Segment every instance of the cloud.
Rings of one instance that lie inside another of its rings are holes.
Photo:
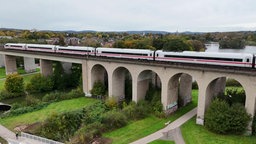
[[[1,2],[0,17],[0,27],[7,27],[31,29],[33,28],[40,29],[63,30],[85,30],[87,29],[103,31],[136,30],[144,30],[187,31],[224,31],[230,27],[233,28],[241,29],[245,28],[251,30],[255,30],[255,26],[251,26],[251,24],[256,23],[256,9],[253,7],[256,5],[256,1],[252,0],[245,0],[241,1],[235,0],[224,0],[220,1],[212,0],[196,0],[192,1],[188,0],[161,0],[159,1],[153,0],[95,0],[91,1],[87,0],[17,0],[5,0]]]

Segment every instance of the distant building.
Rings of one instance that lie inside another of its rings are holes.
[[[46,40],[47,44],[49,44],[54,45],[59,43],[59,38],[51,38]]]
[[[0,39],[13,39],[13,37],[11,36],[0,36]]]
[[[74,45],[75,46],[80,44],[80,39],[75,37],[68,37],[70,38],[66,38],[65,41],[66,45]]]

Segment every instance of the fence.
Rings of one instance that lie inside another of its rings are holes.
[[[21,133],[21,137],[23,137],[34,140],[47,144],[65,144],[60,142],[59,142],[48,139],[41,137],[29,134],[22,132]]]

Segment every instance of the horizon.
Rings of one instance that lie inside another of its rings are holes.
[[[43,31],[43,30],[58,31],[66,31],[70,30],[77,31],[81,31],[88,30],[104,32],[111,31],[117,32],[122,31],[151,31],[180,32],[220,32],[243,31],[256,31],[256,9],[253,7],[256,5],[256,1],[252,0],[237,1],[231,0],[220,1],[210,0],[197,0],[193,1],[185,0],[175,0],[171,1],[167,0],[163,0],[159,2],[152,0],[121,0],[110,0],[106,1],[98,0],[91,1],[87,0],[75,0],[71,1],[67,0],[36,0],[38,1],[28,0],[19,1],[13,0],[10,0],[1,2],[2,7],[0,10],[0,28],[26,29],[27,30],[35,29]]]

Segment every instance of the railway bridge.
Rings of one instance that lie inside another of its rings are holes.
[[[98,81],[105,83],[108,87],[108,95],[112,97],[125,97],[125,79],[128,74],[132,83],[132,100],[136,102],[145,98],[145,94],[149,88],[150,83],[161,87],[161,100],[164,110],[168,113],[175,111],[178,107],[178,103],[185,105],[191,101],[192,82],[196,80],[198,87],[198,106],[196,123],[203,125],[204,123],[204,114],[214,96],[221,92],[224,92],[227,78],[236,79],[243,87],[246,94],[245,107],[248,113],[254,116],[255,112],[256,94],[256,70],[248,68],[229,67],[206,65],[202,65],[179,63],[158,62],[142,60],[138,60],[97,57],[73,55],[50,53],[12,50],[7,50],[1,49],[0,54],[3,54],[5,58],[6,73],[11,73],[17,71],[15,57],[35,58],[40,60],[41,73],[46,76],[51,74],[53,72],[52,67],[52,61],[56,61],[72,63],[78,63],[82,65],[83,89],[86,95],[89,95],[94,83]],[[251,132],[251,123],[248,127],[248,132]]]

